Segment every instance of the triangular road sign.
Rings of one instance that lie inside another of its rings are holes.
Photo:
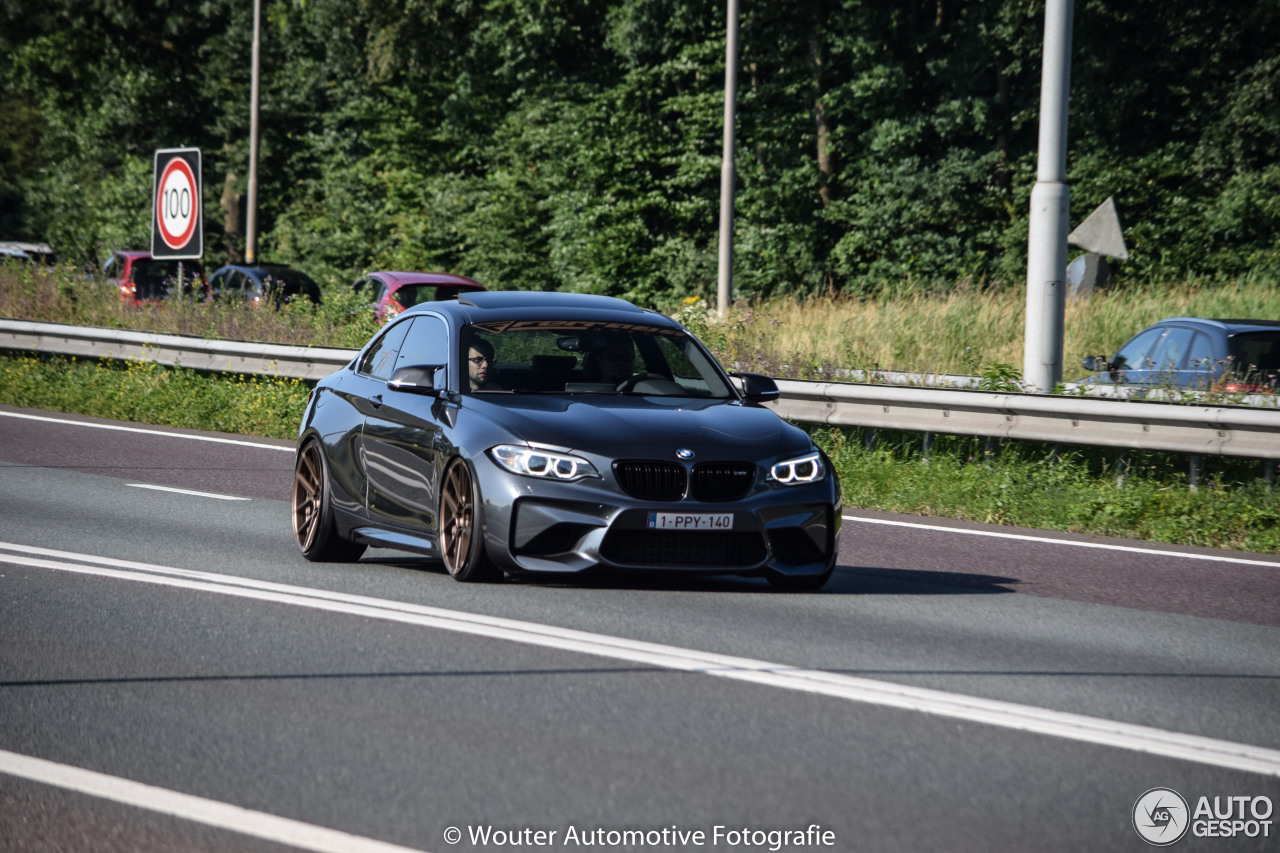
[[[1068,243],[1086,251],[1115,258],[1123,261],[1129,259],[1113,198],[1109,197],[1096,209],[1073,231],[1067,236]]]

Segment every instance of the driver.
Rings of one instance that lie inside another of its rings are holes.
[[[478,338],[473,338],[469,344],[467,352],[467,366],[470,390],[503,390],[501,386],[488,380],[495,356],[494,347],[488,341]]]
[[[635,357],[634,346],[629,335],[610,335],[605,349],[599,355],[600,381],[616,385],[623,383],[633,375]]]

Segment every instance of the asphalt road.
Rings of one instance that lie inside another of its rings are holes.
[[[1148,850],[1134,823],[1134,805],[1149,789],[1170,788],[1186,802],[1178,850],[1276,850],[1280,774],[1280,557],[1182,548],[847,510],[837,574],[820,593],[782,595],[756,579],[620,579],[581,584],[458,585],[430,561],[374,549],[357,565],[311,565],[299,557],[288,527],[291,443],[151,428],[0,408],[0,850],[130,850],[490,850]],[[1203,805],[1245,812],[1234,837],[1197,837],[1233,828],[1193,814]]]

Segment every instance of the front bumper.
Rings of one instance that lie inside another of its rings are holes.
[[[821,575],[834,565],[840,518],[840,491],[833,472],[817,483],[786,487],[758,480],[748,496],[735,501],[644,501],[629,496],[606,474],[603,479],[565,483],[531,481],[489,467],[480,477],[485,510],[486,544],[490,558],[506,571],[518,573],[576,573],[594,569],[628,571],[634,570],[735,574]],[[650,513],[733,515],[729,530],[661,530],[650,527]]]

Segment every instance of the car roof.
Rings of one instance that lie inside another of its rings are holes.
[[[1229,334],[1233,334],[1254,329],[1260,330],[1280,328],[1280,321],[1276,320],[1250,319],[1213,319],[1193,317],[1173,317],[1162,320],[1159,324],[1172,323],[1184,323],[1201,324],[1218,328]]]
[[[425,303],[410,308],[398,315],[397,320],[425,313],[440,313],[450,317],[460,324],[478,324],[511,320],[539,320],[587,322],[593,325],[615,323],[622,327],[641,325],[678,330],[684,327],[659,312],[639,307],[621,298],[587,294],[533,291],[477,291],[460,294],[456,301]]]
[[[46,254],[50,254],[54,251],[48,244],[35,242],[13,241],[0,241],[0,250],[11,251],[19,251],[25,253]]]
[[[220,270],[229,269],[243,271],[261,271],[270,272],[278,270],[290,270],[296,272],[304,272],[300,270],[281,264],[228,264],[218,268]]]
[[[446,285],[484,290],[483,285],[467,277],[450,273],[411,271],[373,271],[361,277],[377,277],[391,284],[401,286],[417,284]]]

